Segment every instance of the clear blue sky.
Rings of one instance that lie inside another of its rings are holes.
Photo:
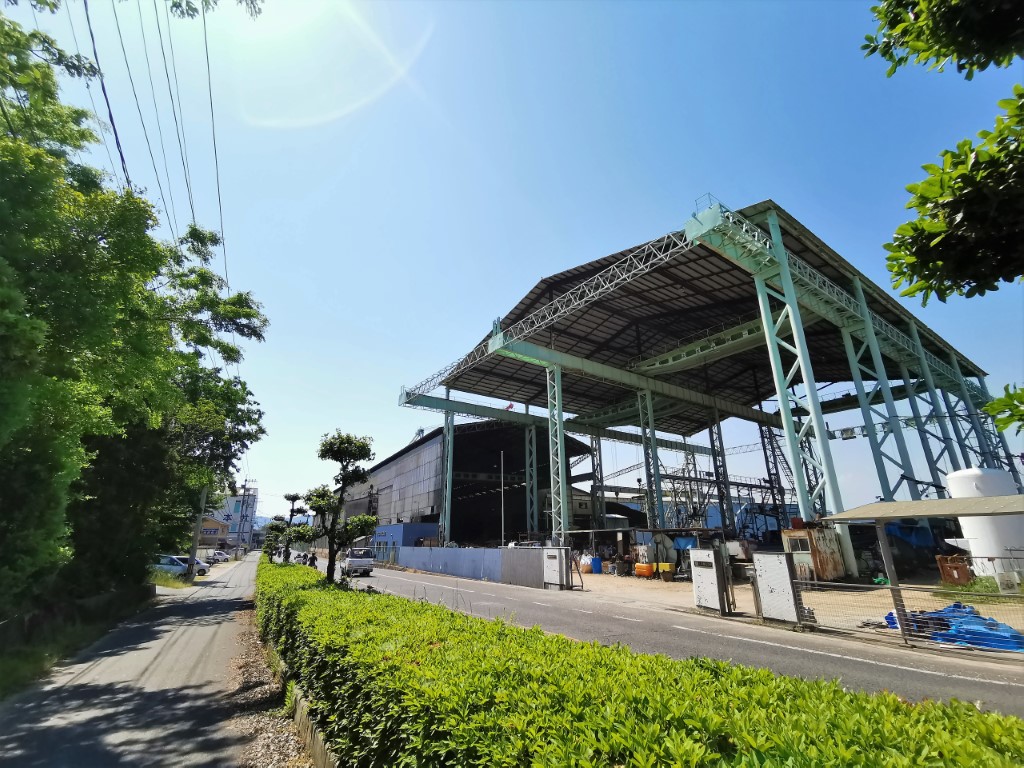
[[[992,124],[998,99],[1007,97],[1021,70],[985,72],[968,84],[956,75],[908,69],[887,80],[882,60],[864,60],[859,44],[874,27],[867,2],[516,3],[367,3],[344,0],[267,0],[264,16],[252,22],[229,0],[208,18],[231,285],[257,294],[272,321],[267,343],[249,349],[242,370],[265,409],[268,436],[247,455],[245,473],[259,482],[262,515],[278,514],[287,506],[280,495],[330,481],[333,469],[314,457],[319,436],[336,428],[374,436],[380,458],[408,443],[417,428],[439,425],[439,415],[397,407],[399,387],[420,380],[471,348],[540,277],[680,228],[694,208],[694,198],[709,191],[734,208],[771,196],[872,279],[887,285],[882,245],[905,218],[906,187],[943,148]],[[1024,379],[1024,290],[1018,285],[985,297],[914,309],[922,319],[990,372],[990,387]],[[218,227],[200,23],[173,21],[193,184],[202,225]],[[92,3],[99,50],[131,174],[156,198],[156,187],[108,3]],[[150,0],[142,0],[178,220],[185,222],[186,199]],[[150,137],[157,141],[136,2],[116,4]],[[865,445],[835,445],[848,506],[873,499],[875,485]],[[67,48],[73,48],[66,13],[39,19]],[[757,432],[730,424],[729,442],[754,442]],[[87,40],[82,5],[70,3],[80,44]],[[732,471],[758,475],[757,461],[736,457]],[[633,448],[612,451],[611,462],[635,463]],[[69,83],[66,96],[87,105],[85,89]],[[30,24],[33,16],[24,5],[8,12]]]

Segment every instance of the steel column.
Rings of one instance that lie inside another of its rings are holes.
[[[916,348],[919,368],[927,390],[931,411],[937,422],[947,458],[953,471],[958,471],[961,467],[960,460],[957,456],[948,420],[954,418],[953,414],[947,414],[944,410],[943,400],[938,393],[929,363],[915,323],[911,320],[909,326],[910,334]]]
[[[977,453],[969,441],[969,433],[964,431],[960,422],[961,416],[957,413],[956,404],[952,401],[951,396],[946,390],[942,390],[941,394],[948,416],[950,425],[955,437],[957,445],[962,456],[965,467],[970,468],[979,463],[973,454]]]
[[[863,330],[874,368],[876,379],[876,388],[881,392],[885,406],[885,414],[890,432],[879,442],[880,444],[890,437],[896,442],[898,458],[897,468],[901,469],[902,475],[892,490],[896,491],[903,480],[907,480],[907,486],[912,500],[919,500],[921,496],[920,488],[915,480],[916,475],[902,429],[899,416],[891,390],[882,352],[879,346],[873,323],[873,314],[870,310],[859,277],[854,276],[853,283],[855,295],[865,319]]]
[[[537,464],[537,449],[536,426],[530,425],[525,428],[525,484],[526,498],[527,532],[532,533],[539,532],[538,487]]]
[[[895,488],[890,484],[885,460],[887,457],[881,446],[874,419],[874,414],[870,402],[870,396],[866,391],[862,375],[862,366],[860,359],[866,349],[866,343],[857,348],[857,341],[845,327],[841,332],[856,391],[859,405],[865,424],[866,435],[879,482],[883,501],[893,501]]]
[[[966,381],[961,371],[955,354],[951,354],[950,359],[958,380],[961,392],[961,398],[967,409],[968,414],[973,427],[980,451],[983,465],[989,468],[1000,468],[999,461],[993,456],[993,450],[972,397]]]
[[[453,492],[453,463],[455,428],[453,412],[449,411],[445,413],[443,433],[444,442],[443,453],[444,480],[443,491],[443,506],[439,536],[442,547],[451,541],[451,516]]]
[[[653,397],[650,390],[639,390],[637,394],[640,426],[642,438],[647,486],[646,490],[648,523],[651,528],[665,528],[665,517],[660,468],[657,450],[656,435],[653,408]]]
[[[946,493],[943,481],[943,474],[939,465],[939,460],[945,448],[944,444],[938,455],[933,453],[930,437],[934,437],[927,429],[926,419],[922,415],[918,402],[917,386],[921,383],[913,381],[906,365],[901,362],[900,367],[905,386],[909,395],[908,399],[913,416],[916,429],[930,474],[932,482],[932,487],[935,491],[937,498],[946,498]]]
[[[601,442],[600,438],[596,436],[591,436],[592,474],[591,490],[593,515],[596,528],[606,528],[606,506],[603,488],[604,484],[603,462]]]
[[[712,448],[712,454],[713,470],[715,477],[716,494],[718,499],[720,516],[723,527],[735,530],[735,520],[732,506],[731,493],[725,455],[724,443],[718,411],[713,411],[713,422],[709,427],[710,444]]]
[[[565,541],[570,525],[568,469],[565,459],[563,410],[562,405],[562,372],[560,366],[551,366],[546,369],[548,411],[549,461],[550,465],[552,516],[552,543],[561,546]]]

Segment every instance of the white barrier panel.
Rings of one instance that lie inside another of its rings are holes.
[[[757,593],[762,617],[792,623],[799,623],[796,594],[793,585],[793,570],[792,553],[768,553],[756,552],[753,557]]]
[[[723,615],[727,614],[728,608],[725,592],[726,585],[721,564],[721,557],[718,550],[688,549],[691,562],[691,566],[694,600],[695,607],[712,609]]]

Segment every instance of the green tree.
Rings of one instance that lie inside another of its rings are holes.
[[[367,481],[369,474],[366,468],[359,466],[360,462],[373,461],[372,438],[360,437],[337,430],[332,434],[326,434],[322,437],[317,454],[321,460],[332,461],[339,465],[339,470],[334,479],[336,487],[334,492],[325,484],[308,492],[304,497],[308,506],[318,517],[318,524],[328,544],[327,578],[333,582],[338,551],[358,537],[349,521],[343,521],[344,496],[352,486]],[[369,516],[358,516],[351,519],[368,518],[374,520]]]
[[[1005,431],[1012,426],[1016,427],[1015,434],[1020,434],[1024,429],[1024,391],[1015,386],[1005,385],[1003,396],[993,400],[984,406],[984,410],[993,417],[997,428],[1001,431]]]
[[[292,539],[290,532],[295,515],[305,515],[309,511],[302,507],[295,507],[296,503],[303,499],[302,495],[297,493],[289,493],[284,495],[284,499],[290,503],[290,507],[285,530],[283,560],[285,562],[289,562],[291,553],[290,544]]]
[[[952,295],[975,296],[998,288],[1000,282],[1011,282],[1024,275],[1024,146],[1022,142],[1024,93],[1019,85],[1014,88],[1014,97],[998,103],[1005,113],[997,118],[994,130],[980,132],[977,145],[968,139],[941,153],[941,164],[925,165],[926,179],[907,188],[912,196],[906,207],[914,209],[919,216],[898,228],[891,243],[886,244],[888,266],[895,286],[908,296],[920,295],[924,304],[933,294],[943,301]],[[880,24],[875,35],[868,35],[863,47],[868,56],[878,55],[889,62],[888,76],[909,63],[922,64],[941,71],[950,62],[968,79],[990,66],[1008,67],[1024,55],[1024,5],[1016,0],[885,0],[871,9]]]

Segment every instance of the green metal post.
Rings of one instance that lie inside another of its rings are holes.
[[[1024,492],[1021,476],[1016,466],[1014,458],[1011,452],[1004,432],[996,430],[995,435],[999,445],[995,448],[997,453],[1001,449],[1006,465],[1014,480],[1017,486],[1019,491]],[[985,377],[979,375],[978,382],[987,400],[991,401],[992,397],[988,389]],[[991,421],[991,417],[987,413],[982,417]]]
[[[447,545],[451,540],[451,516],[453,492],[453,463],[455,428],[454,421],[454,412],[448,411],[445,415],[443,434],[444,440],[443,456],[444,464],[443,509],[442,513],[439,539],[442,546]]]
[[[645,463],[648,524],[652,528],[665,528],[665,517],[660,468],[658,456],[653,408],[653,396],[650,390],[638,390],[638,405]]]
[[[944,411],[943,402],[938,393],[927,357],[915,323],[911,320],[909,325],[910,335],[916,348],[918,363],[928,394],[932,412],[936,419],[945,449],[946,456],[953,471],[961,470],[961,465],[955,449],[955,444],[950,432],[950,426],[947,420],[955,418],[955,414],[948,414]]]
[[[900,368],[906,389],[909,394],[908,398],[914,419],[916,429],[930,474],[932,482],[932,486],[936,492],[937,498],[946,498],[942,476],[936,456],[933,451],[924,419],[917,401],[917,387],[920,382],[913,381],[906,364],[901,363]]]
[[[560,366],[551,366],[546,369],[548,403],[549,445],[552,510],[552,540],[554,545],[561,546],[566,540],[570,526],[570,514],[567,464],[565,460],[563,411],[562,404],[562,372]]]
[[[950,426],[953,432],[965,466],[967,469],[973,467],[978,463],[972,455],[973,448],[970,444],[959,421],[960,417],[957,413],[955,405],[951,400],[950,394],[946,391],[942,389],[941,394],[949,419]]]
[[[604,482],[602,449],[600,437],[591,436],[591,450],[593,471],[592,476],[592,502],[595,525],[600,528],[606,528],[606,506],[603,488]]]
[[[537,466],[537,445],[536,426],[530,425],[525,428],[525,483],[526,497],[527,529],[529,533],[539,532],[538,487]]]
[[[961,398],[967,409],[979,447],[984,466],[991,468],[1000,468],[999,463],[993,454],[993,448],[989,443],[988,437],[984,429],[975,404],[962,373],[956,355],[951,353],[950,359],[957,376],[961,391]]]
[[[873,363],[876,375],[877,388],[881,391],[884,403],[891,437],[896,443],[898,455],[898,466],[902,471],[903,479],[916,477],[913,465],[901,426],[899,416],[889,383],[884,360],[873,326],[872,315],[859,277],[854,276],[853,281],[854,292],[864,317],[864,328],[865,338]],[[912,500],[919,500],[921,496],[919,486],[915,481],[907,480],[907,486]],[[899,480],[893,490],[899,487]]]
[[[879,483],[883,501],[892,501],[894,497],[894,490],[889,481],[882,450],[874,422],[874,415],[871,408],[870,401],[863,379],[860,361],[865,345],[858,350],[856,341],[848,328],[842,328],[842,335],[862,417],[865,423],[866,434]]]

